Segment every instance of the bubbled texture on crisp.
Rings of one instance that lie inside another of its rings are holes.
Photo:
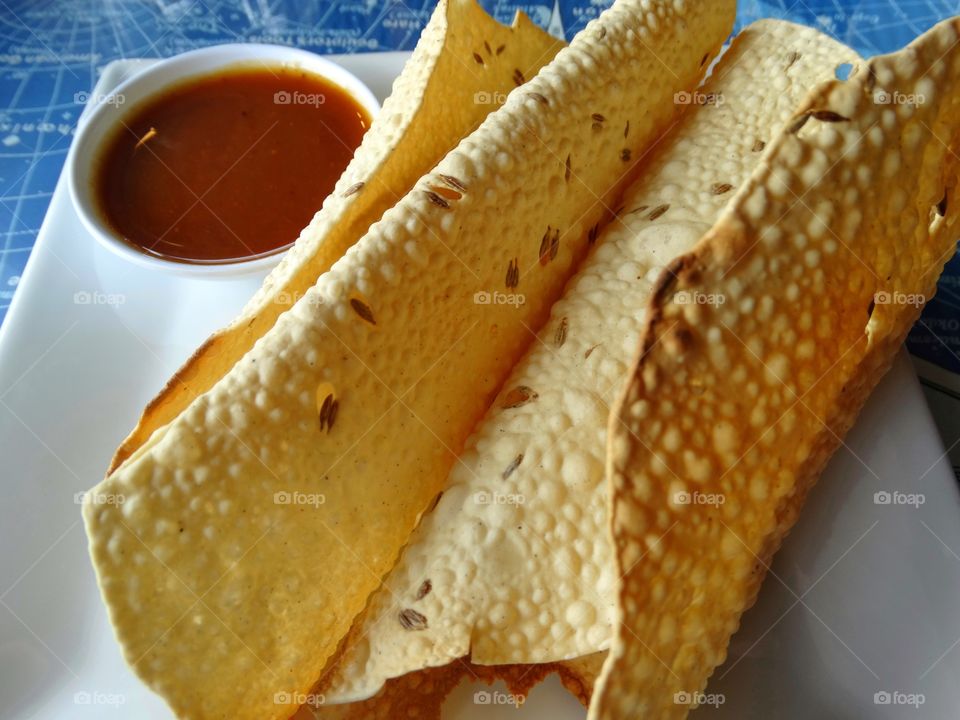
[[[471,653],[473,663],[540,663],[585,655],[609,647],[616,599],[616,564],[608,533],[608,495],[604,477],[607,417],[636,351],[642,317],[654,283],[666,264],[690,248],[708,229],[763,156],[759,147],[787,122],[810,86],[832,76],[836,65],[858,59],[854,52],[811,29],[776,21],[758,23],[741,33],[699,95],[716,98],[712,104],[694,105],[647,159],[643,175],[625,194],[619,219],[611,224],[551,312],[551,316],[470,439],[436,508],[424,519],[399,562],[373,600],[358,634],[361,638],[346,655],[325,693],[332,702],[366,696],[387,679]],[[429,618],[429,628],[413,634],[397,623],[397,613],[409,607]],[[507,407],[519,387],[531,388],[538,396],[520,407]],[[418,590],[429,579],[431,592],[419,599]]]
[[[587,231],[624,187],[622,149],[640,154],[673,116],[672,93],[697,82],[700,57],[720,42],[733,7],[701,14],[713,36],[695,42],[684,28],[693,14],[677,2],[622,0],[594,28],[607,27],[605,38],[584,34],[495,111],[375,224],[215,385],[151,438],[96,491],[127,499],[121,506],[86,505],[85,519],[100,586],[125,656],[140,676],[184,718],[277,718],[289,716],[292,707],[276,699],[308,692],[368,597],[394,563],[421,513],[439,492],[463,443],[529,340],[528,329],[540,325],[587,247]],[[524,305],[482,304],[477,292],[522,292]],[[563,229],[561,240],[544,265],[538,261],[546,227]],[[566,182],[564,158],[570,155],[578,180]],[[676,75],[655,71],[663,60],[671,64]],[[635,131],[623,139],[621,129],[629,118]]]
[[[684,718],[691,707],[675,702],[676,694],[701,692],[714,668],[723,662],[742,613],[753,601],[772,556],[794,521],[805,496],[899,348],[921,307],[884,300],[884,293],[931,297],[943,265],[956,249],[957,119],[960,112],[960,47],[957,21],[948,21],[900,52],[857,65],[849,80],[823,83],[804,100],[787,129],[773,140],[768,156],[698,247],[672,264],[676,278],[660,280],[641,339],[641,354],[611,422],[609,467],[615,547],[621,573],[617,633],[591,708],[590,718]],[[679,293],[723,295],[723,305],[684,305],[675,301]],[[925,99],[917,104],[883,104],[875,96],[895,92]],[[723,497],[724,503],[690,502],[693,493],[704,499]]]

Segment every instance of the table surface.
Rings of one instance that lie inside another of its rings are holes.
[[[113,59],[169,56],[196,47],[227,42],[264,42],[299,46],[323,54],[412,49],[435,4],[435,0],[343,0],[304,2],[293,0],[159,0],[153,3],[123,0],[100,4],[70,0],[0,0],[0,155],[0,324],[6,313],[34,243],[71,142],[79,113],[102,68]],[[777,17],[813,25],[847,43],[866,56],[896,50],[940,20],[960,12],[960,0],[742,0],[738,28],[761,17]],[[925,362],[920,372],[947,448],[960,451],[960,254],[949,262],[935,299],[929,303],[907,342],[911,353]],[[538,2],[480,1],[497,19],[508,23],[519,7],[540,25],[568,39],[609,4],[608,0],[542,0]],[[952,462],[960,466],[959,452]]]

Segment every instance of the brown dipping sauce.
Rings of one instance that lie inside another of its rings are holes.
[[[354,153],[371,121],[367,111],[344,89],[314,74],[286,67],[241,66],[218,74],[187,81],[135,110],[108,142],[95,175],[95,195],[104,218],[129,244],[150,255],[185,263],[204,264],[233,261],[276,251],[291,244],[321,206]]]

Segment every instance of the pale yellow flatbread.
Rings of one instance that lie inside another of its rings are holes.
[[[592,229],[627,184],[630,165],[671,124],[674,93],[694,88],[724,32],[691,32],[693,11],[688,3],[621,0],[459,144],[326,273],[214,386],[158,431],[87,497],[124,496],[122,505],[84,505],[93,564],[124,654],[140,677],[167,700],[181,718],[283,718],[293,713],[288,699],[307,693],[447,477],[463,442],[546,315],[586,250]],[[696,15],[700,29],[730,26],[733,4],[724,2]],[[494,293],[514,298],[514,303],[484,302]],[[403,621],[414,629],[426,621],[408,613]],[[541,262],[544,234],[551,233],[545,262]]]
[[[398,563],[370,602],[368,610],[323,692],[330,703],[372,696],[386,680],[422,668],[446,664],[469,653],[473,662],[487,664],[551,662],[598,652],[609,647],[616,599],[616,564],[608,533],[608,490],[604,478],[607,417],[639,343],[639,324],[658,274],[674,257],[691,249],[763,158],[763,147],[788,121],[810,88],[833,76],[838,65],[859,59],[853,51],[812,29],[777,21],[762,21],[739,34],[702,89],[691,95],[683,118],[644,160],[643,176],[626,191],[619,218],[608,227],[551,312],[550,319],[468,441],[437,507],[422,521]],[[430,620],[414,637],[396,619],[409,608]],[[537,396],[519,407],[508,399],[524,386]]]
[[[536,27],[524,14],[518,13],[511,28],[496,23],[475,0],[441,0],[385,103],[330,196],[239,316],[229,325],[211,336],[168,382],[159,395],[148,404],[137,425],[116,452],[109,471],[113,471],[156,430],[172,420],[197,397],[211,388],[274,324],[281,313],[290,308],[371,226],[456,144],[504,101],[507,93],[550,61],[564,44]]]
[[[787,128],[769,143],[769,155],[696,249],[673,262],[657,284],[628,386],[611,418],[608,469],[612,495],[612,525],[621,582],[617,631],[590,713],[592,719],[685,718],[714,668],[725,660],[729,640],[746,608],[752,604],[772,556],[796,518],[805,496],[896,354],[956,246],[960,84],[960,21],[951,20],[936,27],[903,51],[859,64],[848,81],[832,80],[813,90]],[[725,298],[722,304],[677,303],[690,293]]]

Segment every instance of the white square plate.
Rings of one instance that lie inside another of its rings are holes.
[[[208,333],[232,319],[261,279],[212,281],[165,278],[127,264],[101,249],[79,224],[61,178],[0,337],[0,713],[11,720],[78,718],[170,718],[169,710],[125,667],[99,598],[75,496],[100,479],[112,453],[152,395]],[[732,645],[728,663],[717,671],[707,690],[724,703],[700,708],[692,717],[760,719],[958,718],[960,702],[960,506],[956,486],[909,361],[904,354],[882,384],[818,485]],[[584,710],[553,679],[534,691],[519,712],[509,706],[475,703],[476,686],[462,685],[445,704],[445,717],[582,719]],[[359,76],[382,100],[408,53],[389,53],[333,57]],[[119,61],[108,66],[94,94],[104,94],[146,61]],[[920,506],[876,503],[875,493],[922,494]]]

